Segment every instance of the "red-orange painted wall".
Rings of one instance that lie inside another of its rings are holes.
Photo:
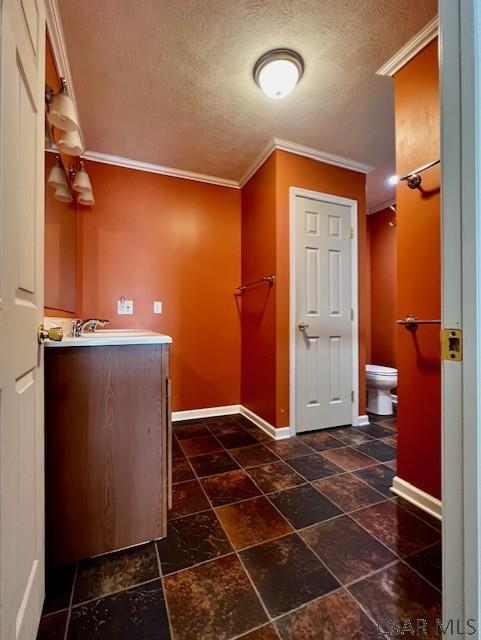
[[[242,311],[242,368],[241,401],[243,405],[272,424],[276,424],[276,300],[277,284],[271,287],[264,283],[244,293],[239,299]],[[252,282],[262,277],[276,273],[276,158],[274,153],[242,189],[242,282]]]
[[[369,301],[368,297],[369,275],[365,212],[365,175],[277,150],[243,189],[242,205],[243,225],[243,279],[250,275],[261,276],[275,273],[277,280],[271,291],[262,290],[246,295],[243,301],[243,357],[241,402],[276,427],[289,426],[289,275],[290,267],[289,244],[289,188],[293,186],[351,198],[359,201],[359,229],[358,233],[360,276],[360,414],[365,413],[365,378],[366,348],[369,331]]]
[[[183,410],[240,403],[240,320],[234,292],[241,279],[241,239],[240,194],[237,190],[87,161],[86,167],[93,185],[96,204],[91,208],[80,207],[83,243],[82,277],[83,291],[80,317],[104,317],[111,320],[113,328],[146,328],[173,336],[172,356],[173,410]],[[117,301],[121,296],[134,300],[134,316],[117,316]],[[163,304],[163,315],[153,315],[153,300],[160,300]]]
[[[423,325],[413,333],[401,327],[396,328],[399,378],[398,391],[398,426],[399,434],[397,476],[439,499],[441,494],[441,383],[439,333],[439,325]],[[440,229],[440,172],[438,165],[422,174],[422,191],[409,189],[404,182],[397,186],[397,251],[398,255],[397,282],[397,316],[400,318],[412,313],[421,319],[440,319],[441,254]],[[437,41],[433,41],[395,75],[396,162],[398,175],[403,175],[421,165],[440,158],[440,127],[438,49]]]
[[[396,217],[393,211],[388,208],[367,216],[367,222],[370,256],[371,335],[369,360],[373,364],[393,367],[397,368],[396,345],[396,292],[397,288],[396,269],[397,256],[396,241],[396,228],[388,224],[395,221]]]

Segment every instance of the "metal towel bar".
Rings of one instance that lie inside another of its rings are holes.
[[[275,282],[275,275],[270,275],[261,278],[257,280],[247,283],[239,285],[236,290],[235,295],[242,295],[243,292],[249,288],[254,286],[265,282],[272,286]]]
[[[419,320],[416,316],[412,315],[408,315],[406,318],[396,321],[397,324],[404,326],[408,328],[412,328],[420,324],[441,324],[441,320],[434,319],[424,320]]]

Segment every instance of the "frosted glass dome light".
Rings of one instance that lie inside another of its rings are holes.
[[[304,65],[302,57],[294,51],[286,49],[278,49],[265,53],[256,63],[254,69],[254,78],[257,84],[267,96],[273,99],[280,99],[285,97],[291,93],[303,75]]]

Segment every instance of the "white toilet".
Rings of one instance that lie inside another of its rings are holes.
[[[378,415],[391,415],[393,411],[391,392],[397,385],[398,380],[397,369],[378,365],[366,364],[366,382],[368,394],[368,399],[367,410]]]

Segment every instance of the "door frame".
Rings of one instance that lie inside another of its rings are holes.
[[[295,206],[297,197],[302,197],[318,201],[342,205],[350,208],[350,225],[352,230],[351,245],[351,307],[353,311],[353,316],[351,321],[352,339],[352,389],[354,393],[354,399],[352,403],[352,426],[360,425],[359,406],[359,336],[358,271],[358,201],[336,195],[290,186],[289,191],[289,229],[290,251],[290,266],[289,289],[290,295],[289,326],[290,342],[289,346],[290,408],[289,424],[290,436],[296,435],[297,431],[296,409],[297,411],[296,366],[296,318],[297,314],[296,305],[297,301],[295,284],[296,264],[296,229]]]
[[[481,394],[479,387],[481,372],[481,118],[480,112],[481,88],[481,7],[479,0],[440,0],[441,154],[442,188],[442,326],[446,328],[462,328],[464,337],[463,361],[442,363],[442,440],[443,560],[443,616],[445,621],[476,619],[477,634],[473,638],[481,638],[481,605],[480,601],[481,555]],[[454,632],[449,637],[466,637]]]

